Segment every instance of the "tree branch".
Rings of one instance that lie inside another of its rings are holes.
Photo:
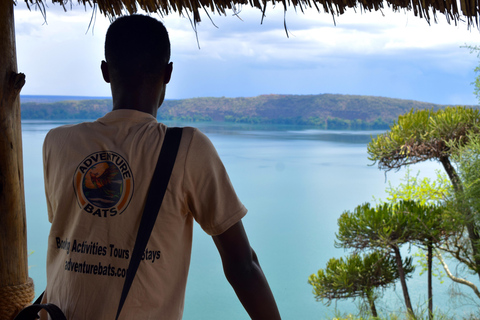
[[[460,262],[464,264],[470,269],[473,271],[475,270],[475,264],[472,260],[468,259],[468,256],[464,257],[461,254],[459,249],[455,250],[452,250],[448,247],[443,247],[439,246],[438,249],[439,249],[446,252],[450,254],[456,259]]]
[[[442,256],[441,253],[436,250],[436,254],[442,265],[448,277],[453,281],[467,286],[471,288],[477,296],[478,297],[480,298],[480,292],[476,286],[471,282],[465,279],[459,278],[454,276],[449,269]]]

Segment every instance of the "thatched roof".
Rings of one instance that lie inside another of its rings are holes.
[[[472,24],[478,26],[479,14],[480,10],[478,0],[359,0],[77,0],[81,4],[99,9],[102,14],[111,17],[119,16],[125,13],[134,13],[141,9],[149,13],[157,12],[161,15],[192,13],[195,22],[200,22],[200,11],[211,12],[225,14],[227,10],[236,10],[242,6],[250,6],[259,8],[264,14],[268,6],[281,5],[287,10],[289,8],[302,11],[306,8],[315,8],[320,12],[328,13],[335,16],[343,14],[348,8],[357,9],[363,11],[381,10],[388,7],[396,11],[404,10],[413,11],[415,15],[425,19],[430,22],[432,17],[435,21],[438,13],[444,14],[449,22],[456,22],[466,18],[469,28]],[[59,3],[67,10],[72,0],[49,0],[55,3]],[[42,4],[48,0],[23,0],[28,4]]]

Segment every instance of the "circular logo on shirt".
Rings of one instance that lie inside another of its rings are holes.
[[[110,151],[103,151],[94,153],[85,158],[78,166],[75,172],[73,182],[76,195],[79,206],[86,212],[95,216],[106,218],[120,214],[127,208],[133,194],[133,176],[129,165],[125,159],[117,153]]]

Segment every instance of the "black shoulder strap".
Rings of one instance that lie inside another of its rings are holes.
[[[25,308],[19,313],[17,315],[13,320],[25,320],[38,319],[38,313],[43,309],[47,311],[50,316],[51,320],[67,320],[65,316],[58,306],[48,303],[46,304],[33,304]]]
[[[182,135],[182,128],[168,128],[164,140],[153,176],[147,196],[146,204],[144,209],[131,259],[129,265],[117,312],[116,319],[117,320],[119,316],[140,263],[142,254],[147,244],[154,225],[166,191],[175,161]]]

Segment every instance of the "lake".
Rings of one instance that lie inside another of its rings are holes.
[[[391,172],[386,175],[368,160],[367,145],[371,136],[378,135],[381,131],[328,131],[302,127],[276,126],[258,126],[223,123],[185,123],[165,122],[173,126],[184,125],[197,126],[211,139],[222,159],[240,198],[249,211],[243,221],[252,246],[258,254],[259,260],[273,291],[283,319],[325,319],[334,315],[335,302],[329,308],[314,299],[312,288],[307,282],[309,275],[324,267],[330,258],[343,256],[348,253],[334,247],[337,218],[346,210],[353,210],[356,206],[366,202],[373,202],[373,198],[385,198],[385,189],[390,181],[395,185],[404,177],[405,171]],[[194,231],[193,251],[186,296],[184,320],[207,319],[212,320],[237,319],[249,319],[223,275],[220,258],[211,239],[196,225]],[[45,271],[47,239],[49,230],[43,186],[42,146],[44,138],[49,129],[67,123],[59,121],[22,121],[27,219],[30,275],[35,281],[37,296],[46,286]],[[461,314],[473,310],[478,310],[478,306],[456,304],[447,296],[451,281],[445,277],[445,284],[434,282],[434,306],[446,312]],[[395,289],[388,289],[382,299],[377,302],[377,309],[382,312],[402,309],[401,285],[397,284]],[[426,292],[426,275],[421,276],[417,273],[408,283],[413,304],[425,308]],[[419,169],[422,176],[434,177],[439,165],[433,161],[410,167],[415,174]],[[357,302],[348,300],[336,303],[337,309],[346,312],[357,312]],[[408,248],[404,248],[403,253],[408,255]]]

